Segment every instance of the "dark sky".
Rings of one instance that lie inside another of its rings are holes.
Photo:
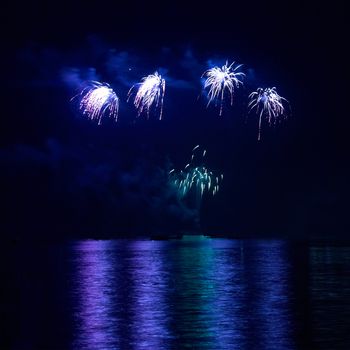
[[[8,235],[56,237],[144,234],[196,227],[195,212],[188,205],[181,203],[166,184],[166,173],[172,165],[179,169],[187,163],[193,146],[200,144],[208,150],[207,166],[226,175],[217,198],[204,197],[201,210],[201,229],[213,234],[247,235],[278,235],[294,237],[346,235],[348,226],[347,222],[349,165],[348,146],[349,121],[346,112],[345,52],[346,48],[345,5],[340,2],[325,3],[313,1],[247,2],[213,2],[211,6],[204,2],[166,2],[158,3],[125,1],[61,2],[17,2],[5,5],[3,27],[5,36],[3,72],[6,89],[2,113],[1,164],[5,211],[4,230]],[[205,98],[199,98],[201,90],[200,74],[212,64],[223,64],[226,59],[244,64],[243,69],[247,76],[244,88],[239,89],[232,108],[226,107],[221,118],[215,108],[205,108]],[[120,121],[115,124],[108,120],[99,126],[80,116],[70,99],[76,92],[78,82],[91,78],[109,82],[121,97]],[[167,79],[163,121],[159,122],[155,116],[137,119],[131,104],[125,101],[128,85],[157,69],[162,71]],[[248,93],[260,86],[275,86],[290,102],[292,110],[287,120],[270,129],[265,122],[261,141],[257,142],[257,118],[251,113],[247,119],[246,106]]]

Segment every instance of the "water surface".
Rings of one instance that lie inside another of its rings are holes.
[[[346,245],[324,245],[278,240],[247,240],[215,239],[189,236],[179,240],[160,241],[142,240],[111,240],[101,241],[89,240],[50,245],[27,245],[14,248],[15,256],[7,268],[11,275],[5,311],[8,321],[4,335],[10,349],[153,349],[257,349],[261,350],[286,349],[349,349],[350,291],[350,247]]]

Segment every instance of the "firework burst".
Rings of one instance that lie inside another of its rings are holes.
[[[209,100],[207,106],[214,100],[216,105],[218,99],[220,99],[220,110],[219,114],[221,117],[223,106],[223,102],[226,91],[230,96],[231,106],[233,103],[234,89],[239,87],[239,85],[244,83],[239,79],[246,75],[241,72],[237,72],[237,69],[243,65],[239,65],[233,69],[234,61],[229,66],[227,61],[221,68],[216,66],[208,70],[203,73],[202,77],[206,77],[204,85],[204,89],[209,88],[208,96]]]
[[[195,166],[194,161],[196,150],[198,150],[200,146],[197,146],[193,149],[190,163],[186,164],[185,168],[179,172],[176,172],[173,168],[169,173],[170,179],[173,184],[178,190],[179,195],[183,198],[193,190],[201,199],[205,192],[211,193],[214,197],[219,190],[219,184],[223,179],[223,175],[215,176],[212,171],[208,170],[204,165],[199,165]],[[202,161],[205,156],[206,151],[205,149],[201,155]]]
[[[119,103],[119,98],[110,86],[106,83],[102,83],[94,81],[91,81],[81,92],[81,93],[73,97],[72,100],[77,96],[81,96],[79,107],[83,114],[83,115],[87,115],[90,120],[97,120],[99,125],[101,124],[102,117],[107,114],[109,117],[114,118],[116,122],[118,117]]]
[[[279,95],[278,94],[275,87],[270,88],[259,88],[253,92],[249,96],[249,101],[248,105],[249,109],[249,112],[254,109],[259,116],[258,139],[259,141],[261,138],[261,126],[262,118],[264,115],[267,119],[270,126],[277,121],[279,117],[285,117],[285,109],[283,105],[283,101],[289,102],[287,100]]]
[[[134,104],[138,112],[138,116],[140,116],[142,112],[146,112],[149,118],[149,112],[153,104],[155,104],[155,108],[160,107],[160,112],[159,119],[162,120],[163,106],[163,102],[165,90],[165,80],[156,72],[141,79],[141,83],[137,84],[138,85],[138,89],[134,100]],[[128,102],[129,100],[136,85],[133,85],[128,93]]]

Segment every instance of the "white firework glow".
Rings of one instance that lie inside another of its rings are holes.
[[[255,109],[257,114],[259,114],[259,122],[258,141],[261,137],[261,125],[262,117],[265,115],[268,121],[269,125],[276,122],[279,117],[285,116],[285,109],[283,105],[283,101],[289,102],[287,100],[279,95],[278,94],[275,87],[270,88],[259,88],[255,91],[250,94],[249,97],[250,100],[248,104],[249,110]]]
[[[222,113],[223,103],[224,97],[226,90],[230,96],[231,106],[233,102],[234,89],[239,87],[239,85],[244,83],[239,79],[245,75],[245,74],[241,72],[235,72],[243,65],[239,65],[233,69],[234,61],[229,66],[227,61],[221,68],[217,66],[208,70],[203,73],[202,77],[205,76],[207,77],[204,84],[204,89],[209,88],[208,96],[209,100],[207,106],[208,107],[213,100],[217,101],[220,97],[220,111],[219,115],[223,114]]]
[[[146,112],[148,117],[151,108],[154,103],[156,108],[160,105],[160,114],[159,119],[162,120],[163,106],[163,102],[165,90],[165,81],[157,71],[155,73],[147,76],[142,79],[141,83],[137,84],[139,86],[134,100],[134,104],[138,112],[139,117],[144,110]],[[134,89],[135,85],[131,87],[128,93],[128,101],[132,94],[132,90]]]
[[[79,107],[83,114],[88,116],[89,119],[93,120],[97,120],[100,126],[102,118],[106,113],[110,117],[114,118],[116,122],[118,117],[119,103],[119,98],[110,86],[106,83],[101,83],[94,81],[90,82],[88,87],[84,88],[80,94],[81,98]]]

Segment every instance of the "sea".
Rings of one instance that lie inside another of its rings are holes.
[[[49,243],[17,242],[3,247],[1,308],[2,312],[1,349],[62,349],[101,350],[124,349],[128,350],[207,349],[287,350],[298,349],[350,350],[350,242],[213,238],[201,235],[185,236],[181,238],[152,240],[145,239],[83,240]]]

